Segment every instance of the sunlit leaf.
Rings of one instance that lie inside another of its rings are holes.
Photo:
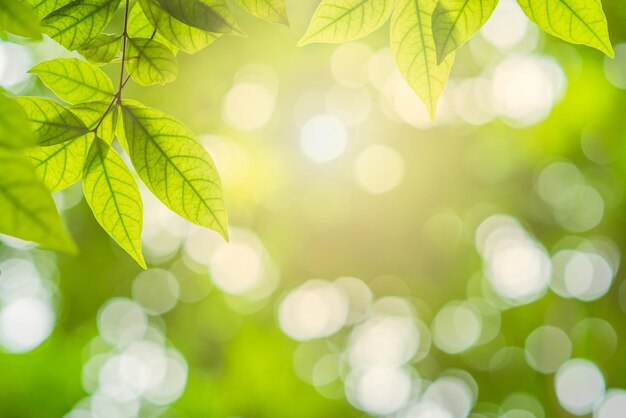
[[[224,0],[157,0],[162,9],[168,13],[173,17],[186,24],[209,32],[220,33],[233,33],[242,34],[241,30],[235,21],[228,6]]]
[[[88,134],[78,138],[48,147],[35,147],[26,150],[26,154],[31,160],[38,177],[50,191],[56,191],[63,190],[77,181],[81,178],[82,173],[89,147],[94,136],[93,134]]]
[[[116,58],[119,54],[121,49],[122,39],[119,35],[111,34],[99,34],[79,49],[78,52],[91,62],[98,64],[105,64],[110,62]]]
[[[6,31],[17,35],[36,39],[40,39],[42,30],[36,13],[29,5],[13,0],[0,0],[0,31]]]
[[[80,118],[89,129],[94,129],[98,126],[96,134],[101,139],[110,144],[115,133],[118,117],[118,113],[115,104],[111,105],[111,102],[97,101],[77,104],[70,107],[71,112]]]
[[[154,27],[158,28],[158,35],[182,50],[190,54],[196,53],[217,39],[222,34],[208,32],[194,27],[189,26],[179,21],[163,11],[158,4],[158,0],[139,0],[140,8],[136,6],[134,9],[144,10],[146,18]],[[140,37],[146,35],[136,35]]]
[[[81,47],[96,37],[104,28],[109,22],[115,13],[119,5],[121,0],[75,0],[53,12],[44,18],[42,22],[45,33],[68,49],[73,50]]]
[[[129,13],[127,32],[129,37],[134,38],[151,38],[165,45],[175,53],[177,52],[177,47],[172,44],[156,30],[155,24],[151,22],[144,12],[140,3],[142,2],[137,2],[132,8]],[[157,5],[156,7],[160,13],[175,21]],[[180,25],[189,27],[179,22],[178,22]],[[206,33],[198,29],[197,28],[199,32]]]
[[[15,148],[21,148],[34,145],[35,141],[30,129],[28,117],[21,107],[14,101],[0,94],[0,146]]]
[[[60,99],[70,103],[77,103],[111,99],[114,93],[114,89],[111,79],[98,67],[85,61],[74,58],[59,58],[42,62],[29,70],[29,72],[37,75],[47,87],[51,89]]]
[[[394,0],[323,0],[316,10],[306,32],[299,42],[299,46],[315,42],[328,42],[337,43],[349,41],[364,37],[380,27],[389,19],[395,2]]]
[[[250,13],[253,15],[270,22],[288,25],[289,23],[285,4],[285,0],[237,0],[240,5]]]
[[[587,45],[596,48],[612,58],[614,53],[609,36],[607,22],[600,0],[517,0],[520,5],[529,18],[545,31],[570,43]]]
[[[128,143],[130,157],[137,172],[150,190],[165,204],[175,212],[192,222],[215,230],[223,236],[228,238],[227,217],[224,205],[222,188],[220,179],[212,159],[191,131],[178,121],[160,111],[134,104],[125,103],[122,107],[123,121],[125,136]]]
[[[0,203],[0,232],[22,239],[36,242],[49,249],[61,251],[72,254],[76,253],[77,249],[62,222],[50,193],[38,179],[29,159],[18,152],[0,148]]]
[[[83,172],[83,185],[86,200],[99,223],[108,234],[142,266],[146,268],[141,249],[141,236],[143,221],[143,206],[139,190],[132,174],[119,155],[105,142],[96,137],[91,146]]]
[[[17,103],[21,105],[29,119],[32,132],[35,138],[36,143],[42,146],[49,146],[73,139],[85,134],[90,131],[81,120],[69,110],[53,100],[36,97],[29,97],[25,96],[16,98]]]
[[[497,4],[498,0],[440,0],[437,5],[433,13],[432,22],[432,28],[435,41],[438,62],[442,62],[449,54],[457,49],[473,36],[487,21],[493,12]]]
[[[156,84],[163,84],[174,81],[178,73],[178,65],[175,56],[169,48],[157,41],[145,38],[129,38],[128,43],[126,57],[126,65],[129,73],[132,79],[139,84],[145,86]]]
[[[391,17],[390,41],[392,53],[400,72],[408,83],[422,100],[433,118],[435,113],[437,102],[447,82],[452,64],[454,60],[454,54],[450,54],[442,63],[438,64],[431,24],[432,16],[438,0],[399,0]]]
[[[24,3],[28,4],[35,12],[40,19],[42,19],[49,14],[58,9],[66,5],[73,0],[24,0]]]

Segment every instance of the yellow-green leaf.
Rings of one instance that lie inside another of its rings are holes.
[[[311,43],[316,42],[341,43],[365,37],[383,25],[389,18],[396,0],[322,0],[315,13],[306,32],[299,42],[300,46]]]
[[[520,5],[529,18],[545,31],[570,43],[586,45],[597,49],[613,58],[614,53],[609,36],[606,17],[603,11],[601,0],[517,0]]]
[[[106,74],[98,67],[90,63],[74,58],[58,58],[47,61],[41,62],[29,70],[29,72],[37,75],[47,87],[51,89],[60,99],[70,103],[78,103],[102,100],[110,100],[114,93],[113,83],[107,74]]]
[[[139,0],[139,4],[141,9],[152,26],[158,29],[157,35],[163,38],[176,47],[190,54],[196,53],[219,38],[222,34],[209,32],[184,24],[163,11],[158,4],[158,0]],[[135,36],[148,36],[139,34]],[[133,9],[140,9],[137,6]],[[154,39],[159,40],[158,36]]]
[[[191,222],[214,230],[228,238],[227,219],[223,198],[223,192],[219,175],[210,156],[190,130],[177,120],[157,110],[124,102],[122,109],[124,130],[131,160],[137,172],[150,190],[168,207]]]
[[[141,85],[146,86],[157,84],[164,84],[174,81],[178,73],[178,65],[175,56],[169,48],[157,41],[146,38],[129,38],[127,47],[126,64],[129,74],[134,81]]]
[[[49,190],[53,192],[65,189],[80,179],[86,159],[88,150],[94,135],[88,134],[78,138],[55,145],[47,147],[35,147],[26,150],[26,154],[34,165],[37,176]]]
[[[0,203],[0,233],[7,234],[25,240],[37,242],[46,248],[73,254],[77,253],[77,248],[62,222],[50,193],[38,179],[31,163],[24,155],[17,151],[0,148]]]
[[[115,133],[118,118],[117,105],[102,101],[82,103],[71,106],[70,110],[83,121],[90,130],[98,127],[96,134],[101,139],[110,144]]]
[[[50,99],[36,97],[22,96],[14,99],[24,110],[30,121],[30,126],[37,144],[41,146],[49,146],[64,142],[82,136],[90,131],[81,120],[81,119],[60,104]]]
[[[24,0],[24,3],[28,4],[35,12],[40,19],[42,19],[49,14],[58,9],[66,5],[73,0]],[[10,1],[15,1],[13,0],[7,0]]]
[[[156,25],[147,17],[139,0],[132,8],[129,13],[127,32],[129,37],[134,38],[148,38],[153,39],[165,45],[175,53],[177,52],[177,48],[172,44],[156,30]],[[170,19],[175,20],[162,10],[158,4],[154,7],[159,10],[159,13],[169,17]],[[179,22],[178,22],[182,26],[187,26]]]
[[[14,101],[0,94],[0,146],[12,148],[22,148],[34,145],[35,141],[30,129],[28,117],[21,107]]]
[[[120,156],[105,142],[96,137],[91,146],[83,172],[83,183],[85,198],[100,225],[114,240],[144,268],[146,267],[141,248],[141,236],[143,221],[143,207],[140,193],[134,178],[132,174]]]
[[[89,61],[98,64],[105,64],[110,62],[118,56],[121,49],[122,40],[121,36],[114,34],[99,34],[94,38],[79,49],[78,52],[82,55]]]
[[[221,33],[228,33],[243,34],[236,22],[228,6],[224,0],[157,0],[162,9],[176,19],[183,23],[203,30],[208,32]]]
[[[34,10],[27,3],[23,3],[16,0],[0,0],[0,31],[6,31],[21,36],[36,39],[41,39],[41,28],[38,16]]]
[[[121,0],[75,0],[70,3],[53,12],[44,18],[42,22],[45,33],[65,47],[70,50],[78,49],[97,36],[109,22],[118,8]]]
[[[279,24],[288,25],[289,23],[285,4],[285,0],[237,0],[240,5],[250,13],[255,16],[270,22]]]
[[[401,74],[427,107],[432,117],[434,117],[438,100],[447,82],[454,59],[454,54],[449,54],[442,63],[438,64],[431,24],[433,12],[438,0],[398,0],[391,19],[390,40],[392,53]]]
[[[442,62],[449,54],[457,49],[473,36],[487,21],[493,12],[497,4],[498,0],[440,0],[437,5],[433,13],[432,22],[432,28],[435,41],[438,62]]]

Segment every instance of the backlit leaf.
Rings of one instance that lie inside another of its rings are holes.
[[[396,0],[322,0],[316,11],[306,32],[299,42],[299,46],[315,42],[322,42],[341,43],[365,37],[383,25],[389,18]]]
[[[35,168],[36,173],[38,177],[51,192],[58,191],[66,188],[80,179],[86,159],[89,146],[94,137],[94,134],[87,134],[78,138],[48,147],[35,147],[26,150],[26,154],[30,159]]]
[[[85,198],[98,222],[109,235],[143,267],[146,268],[141,249],[141,234],[143,222],[143,206],[139,190],[132,174],[120,156],[105,142],[96,137],[91,146],[83,172],[83,183]]]
[[[29,119],[32,132],[35,138],[36,143],[42,146],[49,146],[73,139],[83,135],[90,131],[81,120],[69,110],[53,100],[44,98],[23,96],[15,99],[17,103],[21,105]]]
[[[99,34],[94,38],[79,49],[78,52],[91,62],[98,64],[105,64],[110,62],[116,58],[119,54],[121,49],[122,39],[119,35],[113,34]]]
[[[37,14],[28,4],[13,0],[0,0],[0,31],[6,31],[21,36],[37,39],[41,39],[41,28]]]
[[[44,18],[42,22],[45,33],[68,49],[73,50],[81,47],[96,37],[104,28],[109,22],[115,13],[119,5],[121,0],[75,0],[53,12]]]
[[[51,89],[60,99],[70,103],[77,103],[101,100],[110,100],[114,93],[114,89],[111,79],[98,67],[85,61],[74,58],[59,58],[42,62],[29,70],[29,72],[37,75],[47,87]]]
[[[517,0],[520,5],[529,18],[545,31],[570,43],[581,44],[593,47],[603,52],[613,58],[614,53],[609,36],[606,17],[602,8],[601,0]]]
[[[285,4],[285,0],[237,0],[240,5],[250,13],[253,15],[270,22],[288,25],[289,23]]]
[[[155,26],[149,19],[144,12],[139,1],[130,9],[127,32],[129,37],[134,38],[151,38],[165,45],[175,53],[177,48],[173,45],[157,31]],[[162,15],[170,17],[169,18],[175,21],[157,5],[156,7]],[[179,22],[178,22],[180,25],[189,27]]]
[[[172,210],[192,222],[215,230],[227,239],[228,236],[227,217],[224,205],[221,182],[214,164],[210,156],[192,132],[177,120],[157,110],[132,104],[126,103],[122,107],[123,121],[125,136],[128,143],[130,157],[137,172],[153,194]]]
[[[450,54],[441,64],[437,64],[437,55],[431,25],[432,15],[438,0],[399,0],[392,15],[390,39],[392,53],[400,72],[408,83],[422,100],[433,118],[437,102],[447,82],[452,64],[454,60],[454,54]]]
[[[101,139],[110,144],[115,133],[118,116],[117,107],[114,103],[109,109],[111,102],[99,101],[95,102],[81,103],[70,107],[71,112],[73,113],[81,119],[89,129],[94,129],[99,124],[96,134]]]
[[[129,38],[127,47],[126,60],[126,65],[129,73],[132,79],[139,84],[145,86],[156,84],[163,84],[174,81],[178,73],[178,65],[175,56],[169,48],[157,41],[145,38]]]
[[[0,203],[0,232],[25,240],[37,242],[46,248],[74,254],[78,251],[62,222],[50,193],[38,179],[29,159],[19,152],[0,148]]]
[[[24,3],[28,4],[35,12],[40,19],[42,19],[49,14],[58,9],[66,5],[73,0],[24,0]]]
[[[31,146],[35,144],[33,135],[30,130],[28,117],[19,104],[12,100],[0,94],[0,146],[15,148],[21,148]]]
[[[432,27],[437,53],[438,62],[442,62],[449,54],[457,49],[473,36],[486,22],[493,12],[497,4],[498,0],[440,0],[435,8],[432,19]]]
[[[140,9],[144,11],[146,17],[154,27],[158,28],[158,34],[177,47],[190,54],[196,53],[217,39],[222,34],[209,32],[184,24],[163,11],[158,4],[158,0],[139,0]],[[139,8],[136,5],[135,9]]]
[[[183,23],[209,32],[220,33],[233,33],[242,34],[241,30],[235,21],[228,6],[224,0],[157,0],[162,9]]]

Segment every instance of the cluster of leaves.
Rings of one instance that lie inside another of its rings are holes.
[[[141,195],[133,173],[118,150],[124,150],[136,172],[148,189],[170,209],[193,223],[215,230],[228,240],[228,227],[221,183],[212,159],[192,132],[180,122],[158,110],[122,98],[122,91],[130,79],[143,86],[168,83],[176,78],[178,70],[176,54],[181,51],[192,54],[202,49],[225,33],[243,34],[224,0],[139,0],[133,4],[128,0],[0,0],[0,31],[39,40],[44,33],[69,50],[79,52],[85,59],[59,58],[39,63],[30,70],[63,102],[41,97],[11,97],[0,93],[0,232],[23,239],[37,242],[47,248],[74,254],[77,249],[61,220],[51,194],[65,188],[82,179],[85,198],[98,222],[113,239],[141,265],[145,267],[141,246],[143,211]],[[251,13],[268,21],[288,24],[283,0],[239,0],[239,4]],[[124,13],[123,31],[119,34],[103,33],[116,13]],[[117,87],[100,66],[110,63],[121,66]]]
[[[143,86],[168,83],[176,78],[178,71],[176,56],[179,51],[194,54],[225,34],[243,34],[225,0],[136,0],[132,6],[130,0],[0,0],[0,30],[37,40],[44,33],[68,49],[79,52],[86,60],[70,58],[55,59],[38,64],[30,70],[65,104],[46,98],[32,97],[8,98],[0,94],[0,211],[0,232],[36,242],[53,249],[74,253],[76,247],[60,220],[50,192],[62,190],[82,178],[86,199],[99,223],[140,265],[145,266],[141,249],[142,203],[135,177],[112,142],[116,140],[127,154],[136,172],[151,192],[175,212],[192,222],[215,230],[228,238],[227,219],[219,176],[211,159],[192,132],[180,122],[159,111],[122,98],[122,91],[130,79]],[[454,53],[486,23],[497,5],[498,0],[321,0],[300,45],[316,42],[345,42],[366,36],[390,20],[391,49],[399,70],[433,115],[454,61]],[[592,46],[613,57],[606,21],[600,0],[516,0],[530,19],[547,32],[570,42]],[[237,0],[239,5],[252,14],[273,23],[288,24],[284,0]],[[102,33],[116,14],[124,12],[123,32],[119,34]],[[119,82],[116,87],[99,66],[111,63],[121,65]]]
[[[322,0],[314,15],[307,31],[300,41],[301,45],[316,42],[345,42],[361,38],[380,28],[390,17],[390,46],[399,71],[424,103],[433,117],[438,100],[447,82],[454,59],[454,52],[471,38],[488,21],[499,0]],[[606,18],[602,8],[601,0],[517,0],[522,9],[531,20],[544,31],[571,43],[592,46],[613,58],[613,51],[609,37]]]

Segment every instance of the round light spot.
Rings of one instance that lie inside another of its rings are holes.
[[[506,58],[496,67],[493,77],[492,92],[496,104],[496,108],[505,119],[515,125],[527,126],[537,123],[547,117],[555,103],[560,99],[565,87],[565,76],[561,67],[554,59],[535,55],[513,55]]]
[[[329,115],[319,115],[309,119],[302,128],[300,134],[300,143],[301,149],[304,155],[315,162],[325,162],[333,160],[339,157],[345,150],[347,143],[348,133],[346,127],[337,117]]]
[[[156,269],[149,269],[139,273],[133,282],[132,289],[133,298],[139,303],[150,313],[158,315],[162,314],[170,310],[176,305],[179,293],[179,285],[174,276],[168,270]]]
[[[31,297],[23,297],[11,301],[0,310],[0,344],[6,351],[14,353],[21,353],[29,351],[41,344],[51,333],[55,322],[54,313],[48,302],[39,298]]]
[[[576,415],[583,415],[591,413],[594,408],[602,399],[604,395],[605,385],[604,377],[596,365],[587,360],[577,359],[569,361],[561,366],[556,375],[555,380],[555,388],[558,399],[563,408],[569,412]]]
[[[482,318],[476,309],[469,304],[451,303],[442,308],[436,315],[433,324],[433,340],[436,346],[443,351],[452,354],[459,353],[468,349],[475,345],[478,341],[480,337],[482,329]]]
[[[331,59],[331,70],[334,77],[339,83],[348,86],[354,86],[366,84],[368,81],[367,63],[373,54],[373,51],[369,45],[361,42],[351,42],[338,46],[333,53]]]
[[[366,121],[371,109],[371,105],[372,99],[367,89],[363,87],[357,87],[351,88],[339,85],[331,88],[326,95],[325,106],[328,113],[336,116],[349,126],[359,125]]]
[[[100,309],[98,314],[97,321],[98,329],[103,339],[113,345],[120,346],[124,346],[143,337],[147,329],[147,317],[141,308],[136,302],[122,298],[114,298],[105,303]]]
[[[522,41],[527,34],[529,22],[526,16],[517,3],[513,0],[500,0],[491,17],[483,27],[480,32],[481,36],[488,42],[500,50],[506,50],[514,47]]]
[[[380,145],[376,145],[368,148],[361,152],[357,158],[354,168],[354,172],[355,178],[360,187],[367,192],[376,194],[388,192],[398,186],[404,175],[404,162],[400,154],[394,149],[390,147]]]
[[[550,326],[543,326],[536,329],[527,337],[525,345],[526,353],[526,359],[529,365],[539,372],[547,374],[557,371],[562,364],[570,358],[572,351],[572,344],[569,338],[565,332],[558,328]]]
[[[348,300],[346,296],[338,287],[326,280],[310,280],[303,285],[287,294],[279,305],[278,320],[283,331],[292,338],[301,341],[329,336],[338,331],[345,324],[348,314]]]
[[[621,389],[610,389],[607,393],[602,403],[593,414],[593,418],[626,418],[626,391]]]
[[[234,86],[227,94],[224,100],[223,107],[223,115],[225,120],[234,127],[242,131],[250,131],[258,129],[266,125],[270,120],[274,112],[275,102],[274,94],[264,85],[256,82],[242,82]]]
[[[409,399],[411,392],[411,379],[408,373],[404,369],[396,368],[371,368],[358,372],[354,372],[348,376],[347,382],[348,400],[358,408],[375,415],[385,415],[394,413],[406,405]]]

